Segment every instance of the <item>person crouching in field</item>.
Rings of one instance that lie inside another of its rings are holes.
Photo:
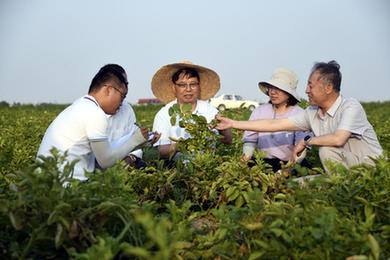
[[[324,167],[328,171],[326,167],[325,162],[329,160],[340,163],[348,167],[355,165],[364,163],[374,165],[372,158],[376,158],[382,155],[383,151],[372,126],[368,121],[364,110],[362,106],[356,99],[343,97],[340,93],[341,78],[340,65],[335,61],[316,63],[312,69],[306,89],[307,94],[311,105],[302,113],[282,119],[268,119],[252,121],[237,121],[219,116],[216,118],[220,121],[216,128],[222,130],[232,128],[263,132],[309,130],[314,133],[314,137],[306,137],[297,144],[293,153],[293,162],[304,149],[313,146],[319,146],[319,156]]]
[[[278,68],[273,73],[271,80],[267,81],[259,82],[258,86],[262,92],[266,94],[270,99],[268,103],[261,105],[254,110],[248,120],[272,119],[287,118],[291,116],[303,113],[304,110],[298,106],[300,99],[296,91],[298,82],[298,76],[293,72],[285,68]],[[259,132],[251,131],[245,131],[243,139],[243,161],[251,160],[255,149],[267,152],[264,161],[272,166],[273,171],[275,172],[281,169],[281,163],[285,164],[292,159],[294,149],[296,144],[300,142],[304,137],[310,134],[310,132],[300,131]]]
[[[153,77],[152,82],[152,91],[157,98],[166,104],[155,116],[153,126],[153,131],[161,133],[161,137],[155,145],[158,146],[159,153],[161,158],[166,159],[173,158],[177,151],[177,143],[171,140],[170,137],[177,139],[182,138],[189,138],[189,134],[185,130],[179,126],[180,119],[176,120],[176,124],[173,127],[170,122],[169,108],[176,104],[180,105],[191,104],[192,108],[192,114],[204,116],[209,124],[213,120],[218,112],[218,110],[205,101],[214,96],[220,87],[220,80],[218,74],[212,70],[189,62],[182,62],[167,65],[160,68]],[[230,144],[232,140],[231,130],[224,130],[219,132],[223,135],[222,142]]]
[[[136,132],[139,128],[136,122],[136,116],[134,111],[132,107],[129,103],[124,100],[116,113],[112,115],[108,115],[108,127],[107,125],[108,133],[108,138],[110,142],[120,138],[128,134]],[[127,164],[136,168],[142,168],[146,167],[146,163],[142,159],[143,154],[142,149],[138,149],[128,154],[124,159]],[[101,71],[109,69],[110,70],[115,70],[122,74],[127,82],[127,74],[124,68],[117,64],[107,64],[100,69]],[[145,130],[141,128],[141,131]]]
[[[58,115],[50,125],[46,131],[38,151],[38,156],[50,156],[54,147],[62,153],[67,152],[66,162],[78,160],[74,167],[73,179],[86,180],[85,171],[92,172],[95,168],[95,158],[98,163],[103,169],[112,166],[116,161],[124,158],[130,152],[147,141],[148,129],[138,129],[114,141],[109,141],[108,122],[107,115],[114,115],[118,110],[126,96],[128,91],[128,83],[123,74],[112,68],[107,68],[98,72],[93,78],[87,95],[84,96],[77,100]]]

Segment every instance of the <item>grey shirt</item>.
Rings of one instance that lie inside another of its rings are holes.
[[[361,141],[361,148],[367,152],[363,152],[364,156],[368,156],[377,157],[382,155],[383,151],[372,125],[368,122],[366,114],[361,104],[356,99],[350,98],[345,98],[340,95],[339,96],[327,112],[323,116],[318,106],[309,106],[303,113],[288,117],[296,126],[304,130],[309,130],[313,132],[315,136],[320,136],[334,133],[338,130],[345,130],[351,132],[352,134],[351,138],[356,138]]]

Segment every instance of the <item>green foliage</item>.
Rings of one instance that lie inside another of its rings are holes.
[[[169,110],[171,125],[176,125],[178,119],[179,120],[178,125],[183,128],[190,134],[190,138],[185,139],[181,138],[177,140],[173,140],[178,143],[178,149],[181,153],[186,154],[192,155],[196,153],[205,152],[215,153],[216,149],[217,141],[221,137],[212,130],[212,125],[209,125],[205,117],[200,115],[192,114],[192,104],[186,104],[182,105],[174,104]]]
[[[250,169],[240,161],[242,131],[233,131],[233,143],[230,147],[217,142],[218,135],[214,134],[202,118],[190,116],[188,108],[173,113],[180,113],[183,119],[182,125],[191,132],[192,140],[182,144],[182,151],[188,155],[188,161],[179,163],[175,168],[165,168],[161,162],[151,159],[154,163],[141,170],[128,167],[120,162],[105,171],[87,173],[88,181],[82,182],[72,179],[73,164],[66,164],[62,172],[57,167],[63,164],[65,158],[54,151],[52,156],[37,161],[35,157],[39,144],[47,126],[64,107],[44,104],[37,106],[0,106],[0,254],[3,259],[79,258],[84,259],[315,259],[388,259],[390,255],[390,161],[384,158],[377,160],[375,166],[356,166],[349,170],[339,165],[328,165],[333,174],[322,176],[304,185],[297,184],[292,177],[273,173],[270,167],[263,162],[261,153],[255,153],[257,165]],[[364,104],[369,120],[373,124],[384,149],[389,152],[389,102]],[[135,106],[135,110],[142,125],[151,126],[159,106],[143,107]],[[226,116],[244,120],[248,118],[250,113],[247,109],[223,111]],[[146,157],[155,158],[155,149],[149,148],[145,152]],[[320,164],[317,157],[311,155],[310,160],[317,168]],[[310,173],[311,169],[298,169],[300,174]]]

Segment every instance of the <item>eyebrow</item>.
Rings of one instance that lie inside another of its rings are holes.
[[[200,83],[200,81],[198,80],[190,81],[186,82],[178,80],[176,83],[176,84],[183,83]]]

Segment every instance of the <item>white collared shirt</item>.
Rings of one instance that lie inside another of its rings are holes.
[[[184,128],[182,128],[178,125],[181,118],[177,118],[176,123],[173,127],[170,122],[170,117],[168,111],[170,107],[171,107],[178,102],[175,100],[166,105],[158,111],[154,119],[153,127],[153,131],[156,131],[162,134],[155,146],[164,145],[173,143],[174,142],[168,137],[172,137],[176,139],[181,138],[187,139],[191,136],[186,132]],[[207,122],[211,122],[215,117],[218,112],[218,110],[206,101],[198,100],[196,107],[193,114],[200,115],[204,116],[206,118]]]
[[[368,122],[366,114],[361,104],[355,98],[345,98],[340,95],[323,116],[318,106],[310,106],[305,109],[304,113],[295,115],[288,118],[296,125],[296,126],[304,130],[309,130],[313,132],[315,136],[320,136],[334,133],[338,130],[345,130],[351,132],[352,134],[351,138],[358,138],[369,148],[370,154],[368,155],[375,157],[380,156],[383,152],[378,140],[375,132],[371,124]]]
[[[107,117],[105,113],[100,107],[95,99],[91,95],[87,95],[77,100],[58,115],[50,125],[46,131],[38,151],[37,155],[50,156],[50,150],[54,147],[58,149],[61,153],[68,152],[67,161],[79,160],[76,164],[74,170],[74,178],[82,180],[86,179],[84,172],[85,170],[91,172],[95,169],[95,158],[90,145],[90,141],[99,141],[108,139],[107,132]]]

